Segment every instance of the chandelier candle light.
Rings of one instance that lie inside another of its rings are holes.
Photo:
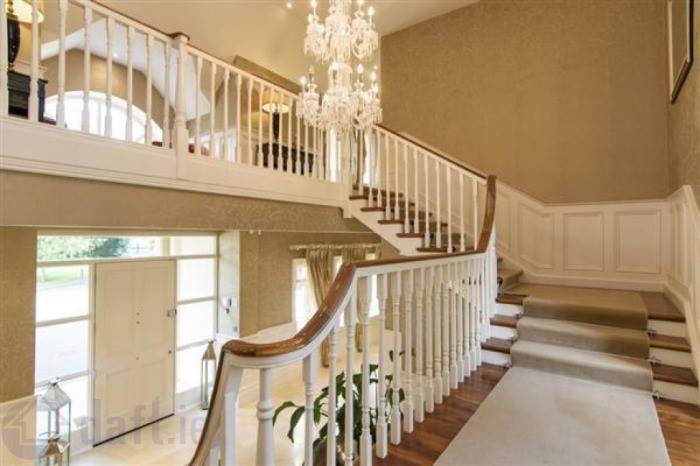
[[[309,75],[301,80],[302,88],[298,113],[309,125],[343,134],[352,128],[363,130],[381,121],[382,114],[376,72],[371,71],[369,82],[365,83],[364,66],[360,63],[353,71],[353,60],[364,62],[369,60],[378,48],[379,38],[373,22],[374,10],[371,6],[365,11],[364,0],[357,0],[357,9],[351,17],[352,0],[330,0],[328,16],[322,24],[317,13],[318,0],[311,0],[312,12],[309,16],[304,47],[304,53],[313,57],[321,64],[328,64],[328,88],[321,99],[315,79],[313,66],[310,67]]]

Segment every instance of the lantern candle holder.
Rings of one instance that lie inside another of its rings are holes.
[[[45,391],[38,399],[37,411],[46,413],[47,430],[39,435],[39,439],[45,439],[47,443],[40,456],[39,464],[43,466],[70,465],[70,451],[72,424],[72,403],[70,398],[59,385],[60,379],[56,378],[50,381]]]
[[[208,410],[214,381],[216,366],[216,353],[214,347],[214,340],[210,340],[201,359],[201,370],[200,393],[201,410]]]

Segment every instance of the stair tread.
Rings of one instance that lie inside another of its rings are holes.
[[[655,380],[667,382],[691,386],[698,387],[698,380],[694,373],[689,368],[673,366],[661,364],[653,364],[652,367],[654,381]]]
[[[506,304],[522,305],[526,295],[517,294],[513,293],[502,293],[501,295],[497,296],[496,301],[497,303]]]
[[[491,325],[512,328],[517,328],[518,318],[515,316],[511,316],[495,314],[490,320]]]
[[[685,338],[673,336],[657,334],[649,335],[650,342],[650,346],[654,348],[659,348],[678,351],[691,352],[691,346]]]
[[[677,322],[685,322],[685,317],[667,297],[663,293],[653,292],[640,292],[641,296],[648,310],[649,319]]]
[[[493,351],[508,354],[510,354],[511,348],[513,346],[513,342],[511,340],[496,338],[492,337],[481,343],[481,349],[486,350]]]
[[[359,191],[359,187],[363,189],[363,191],[368,192],[370,188],[368,185],[364,185],[360,186],[356,183],[354,184],[353,185],[353,191]],[[388,191],[385,189],[378,189],[382,192],[383,196],[387,194],[387,192],[392,196],[396,195],[396,191]],[[399,197],[403,197],[405,195],[404,194],[400,192],[398,193]],[[373,191],[376,191],[376,188],[372,188]]]

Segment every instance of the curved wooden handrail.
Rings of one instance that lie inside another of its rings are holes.
[[[466,252],[447,254],[437,254],[398,258],[358,261],[342,265],[318,310],[302,329],[290,338],[276,342],[262,343],[247,342],[237,339],[228,341],[222,348],[222,355],[219,359],[216,377],[213,389],[212,404],[206,418],[201,435],[190,465],[195,464],[194,460],[202,453],[203,444],[201,440],[211,434],[212,413],[216,412],[222,399],[218,395],[221,388],[225,353],[243,357],[264,357],[277,356],[294,352],[303,348],[312,342],[317,335],[327,326],[338,311],[346,294],[351,287],[356,271],[363,268],[412,262],[428,261],[441,258],[465,256],[486,253],[494,227],[496,202],[496,177],[490,174],[487,178],[487,187],[484,216],[481,235],[476,250]]]
[[[480,172],[469,166],[460,160],[450,157],[445,154],[438,151],[434,148],[429,147],[419,141],[415,140],[388,127],[383,124],[376,124],[377,127],[395,136],[408,141],[423,150],[430,153],[432,155],[441,159],[482,179],[489,178],[485,174]]]

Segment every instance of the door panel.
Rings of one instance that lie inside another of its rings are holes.
[[[174,319],[168,316],[168,310],[173,308],[175,303],[175,261],[144,261],[98,264],[96,268],[95,317],[95,383],[94,387],[95,419],[95,443],[99,443],[173,413],[174,409]]]

